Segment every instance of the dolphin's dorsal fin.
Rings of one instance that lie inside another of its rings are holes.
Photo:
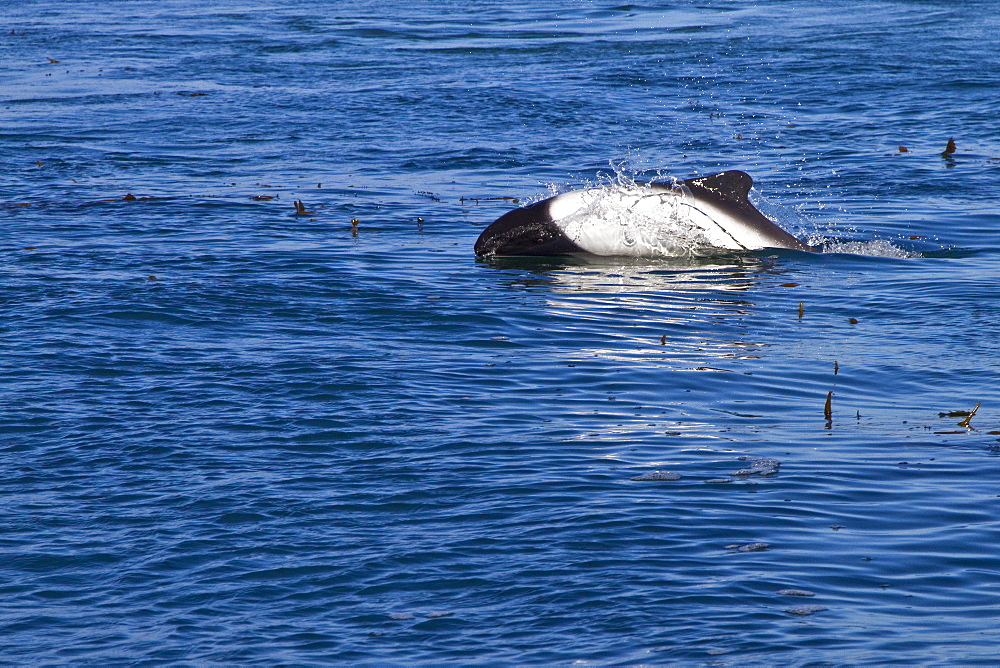
[[[731,170],[711,175],[684,180],[683,184],[694,198],[710,202],[720,209],[739,221],[746,227],[753,230],[756,244],[765,246],[810,251],[814,250],[778,226],[759,211],[749,200],[749,194],[753,184],[753,179],[749,174],[738,170]]]
[[[735,170],[731,170],[711,175],[684,180],[684,185],[694,190],[707,190],[717,197],[732,204],[739,205],[749,204],[748,196],[753,183],[752,177],[743,171]]]

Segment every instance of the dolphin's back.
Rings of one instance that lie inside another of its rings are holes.
[[[680,182],[658,183],[627,188],[593,188],[565,193],[506,213],[485,229],[475,244],[475,254],[482,256],[548,256],[584,253],[599,255],[644,255],[683,252],[694,244],[732,250],[753,250],[765,248],[812,249],[779,227],[755,208],[748,198],[754,180],[744,172],[734,170]]]

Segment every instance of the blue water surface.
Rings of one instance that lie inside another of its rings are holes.
[[[577,0],[547,2],[82,1],[25,0],[0,10],[0,659],[8,665],[317,665],[363,663],[786,665],[995,665],[1000,651],[1000,421],[999,165],[1000,15],[987,0],[750,0],[632,4]],[[619,180],[706,174],[743,168],[787,229],[825,249],[652,259],[476,259],[471,248],[482,227],[511,208],[563,189]]]

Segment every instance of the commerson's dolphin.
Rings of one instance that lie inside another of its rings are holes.
[[[742,251],[776,248],[809,251],[815,250],[779,227],[759,211],[747,198],[754,181],[746,172],[734,170],[672,183],[666,182],[586,189],[568,192],[506,213],[486,228],[475,243],[475,253],[480,256],[552,256],[578,254],[606,256],[645,256],[683,253],[706,248]]]

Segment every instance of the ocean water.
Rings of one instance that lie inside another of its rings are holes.
[[[966,0],[617,2],[167,1],[119,2],[27,0],[0,6],[0,661],[6,665],[653,664],[698,665],[995,665],[1000,655],[1000,290],[1000,209],[1000,17],[993,2]],[[481,229],[510,208],[570,187],[745,169],[772,216],[825,250],[633,259],[476,259],[471,248]]]

